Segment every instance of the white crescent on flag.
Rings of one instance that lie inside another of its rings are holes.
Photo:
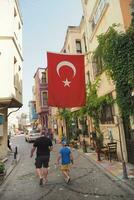
[[[76,74],[76,69],[74,65],[70,62],[66,61],[63,61],[59,63],[58,64],[56,68],[58,76],[60,77],[60,75],[59,71],[62,67],[66,66],[72,69],[74,74],[73,73],[73,78]]]

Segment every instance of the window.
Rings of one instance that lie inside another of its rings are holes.
[[[44,84],[46,83],[46,74],[47,73],[43,72],[42,73],[41,83]]]
[[[101,57],[96,57],[98,58],[93,57],[92,60],[92,65],[94,77],[95,77],[100,74],[102,73],[103,67],[103,61]]]
[[[14,56],[14,64],[16,64],[17,60]]]
[[[87,4],[88,0],[84,0],[84,3]]]
[[[88,69],[87,74],[88,83],[90,83],[90,73]]]
[[[105,7],[108,1],[109,0],[100,0],[96,9],[96,11],[93,17],[91,25],[92,27],[92,31],[93,31],[100,18]]]
[[[19,22],[18,23],[18,28],[20,31],[21,27],[21,26]]]
[[[100,120],[101,124],[113,124],[114,122],[113,113],[113,109],[111,105],[104,104],[102,107],[102,110],[100,116]]]
[[[91,24],[92,31],[93,31],[96,25],[94,21],[94,19],[93,17]]]
[[[114,109],[113,105],[105,103],[102,105],[102,107],[100,115],[100,120],[101,124],[113,124],[114,122],[114,116],[113,118],[114,114]],[[109,97],[112,98],[112,94],[110,92]]]
[[[80,40],[76,40],[76,52],[78,53],[82,53],[81,42]]]
[[[14,87],[17,88],[17,60],[14,56]]]
[[[21,67],[19,65],[18,67],[18,71],[21,71]]]
[[[48,105],[47,104],[47,92],[42,92],[42,106]]]
[[[70,52],[70,45],[68,45],[68,52]]]
[[[83,38],[84,42],[85,52],[87,52],[87,49],[86,38],[84,34]]]
[[[17,15],[16,9],[14,7],[14,17],[18,16]]]

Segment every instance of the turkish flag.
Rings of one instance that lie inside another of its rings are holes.
[[[75,55],[67,54],[59,54],[55,53],[47,52],[48,72],[48,105],[50,106],[64,108],[80,107],[85,105],[85,81],[84,62],[84,55],[78,55],[80,54]]]

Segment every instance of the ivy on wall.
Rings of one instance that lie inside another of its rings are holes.
[[[95,52],[95,57],[100,56],[103,60],[104,66],[107,71],[108,71],[115,83],[117,95],[117,102],[119,106],[122,116],[125,116],[134,115],[134,101],[132,95],[132,91],[134,88],[134,28],[133,23],[126,32],[118,32],[117,30],[118,26],[114,25],[110,27],[107,33],[99,35],[98,38],[99,45]]]
[[[100,133],[99,122],[99,117],[102,110],[103,105],[106,104],[108,105],[109,103],[110,105],[114,102],[112,97],[107,94],[107,95],[102,96],[98,97],[97,90],[97,89],[99,85],[99,80],[98,78],[94,84],[89,83],[89,85],[87,87],[87,92],[86,105],[79,110],[79,115],[81,116],[86,115],[90,116],[93,120],[94,126],[97,132]]]
[[[71,136],[70,130],[71,126],[72,118],[72,114],[70,110],[71,109],[67,109],[66,108],[62,109],[59,109],[59,116],[63,119],[64,119],[66,126],[67,136],[68,142]]]

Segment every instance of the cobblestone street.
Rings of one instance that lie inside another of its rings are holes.
[[[56,158],[59,147],[59,145],[55,145],[52,153],[51,154],[50,168],[49,170],[48,183],[40,188],[39,181],[35,173],[34,162],[34,158],[30,160],[30,151],[32,144],[26,143],[23,136],[13,138],[13,142],[18,145],[19,152],[20,156],[20,161],[16,167],[11,174],[1,186],[0,191],[0,200],[12,200],[16,199],[25,200],[33,199],[34,200],[49,199],[54,200],[52,199],[58,200],[63,199],[67,200],[68,199],[88,199],[95,200],[93,199],[108,200],[112,199],[119,200],[133,200],[133,193],[118,182],[119,180],[111,179],[99,168],[91,162],[89,157],[84,156],[84,154],[80,153],[76,150],[73,150],[75,160],[71,170],[71,182],[68,184],[65,183],[60,171],[55,165]]]

